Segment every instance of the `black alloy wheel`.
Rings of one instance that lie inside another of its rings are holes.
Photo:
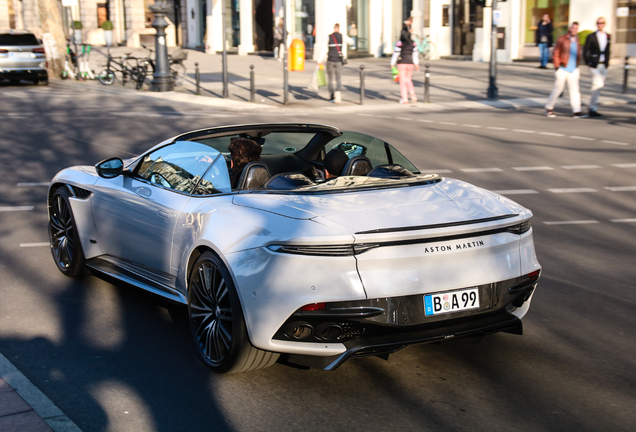
[[[69,201],[69,194],[65,187],[59,187],[52,195],[49,206],[49,233],[52,255],[59,270],[64,274],[71,277],[78,276],[85,272],[85,260],[79,237],[78,232]]]
[[[211,252],[204,252],[197,260],[190,275],[188,301],[190,328],[198,352],[203,361],[213,370],[218,373],[238,372],[262,368],[272,365],[278,359],[278,354],[259,350],[250,344],[239,299],[231,277],[221,260]]]

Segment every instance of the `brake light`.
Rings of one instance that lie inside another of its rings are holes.
[[[8,53],[8,50],[4,49],[0,49],[0,53]]]
[[[326,307],[326,303],[316,303],[308,305],[307,305],[301,308],[300,310],[303,311],[312,311],[320,309],[325,309]]]
[[[541,273],[537,270],[528,274],[527,277],[531,282],[537,281],[539,277],[539,273]]]
[[[45,53],[45,49],[41,47],[40,48],[36,48],[31,51],[34,53],[39,53],[43,54]]]

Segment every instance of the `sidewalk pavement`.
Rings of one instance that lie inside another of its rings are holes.
[[[82,432],[79,428],[11,363],[7,358],[0,354],[0,431],[7,432]]]
[[[118,79],[112,86],[103,86],[97,81],[63,81],[68,85],[90,86],[105,92],[135,94],[179,102],[186,102],[234,110],[275,110],[279,112],[294,111],[360,112],[379,110],[407,110],[415,107],[430,111],[438,111],[458,109],[499,108],[528,106],[539,107],[544,105],[554,83],[554,70],[538,69],[539,63],[526,62],[499,64],[497,70],[498,101],[487,101],[486,94],[489,83],[489,64],[469,61],[445,60],[430,61],[430,103],[424,103],[424,73],[426,61],[422,61],[420,71],[415,73],[413,80],[419,102],[406,105],[399,104],[399,85],[391,81],[390,58],[351,58],[342,73],[342,104],[329,103],[327,86],[317,92],[307,89],[317,66],[314,60],[305,60],[305,71],[289,72],[288,104],[284,106],[283,79],[283,63],[272,57],[254,55],[242,56],[228,54],[228,99],[222,99],[222,56],[206,54],[195,50],[184,50],[188,52],[186,81],[172,92],[150,92],[149,87],[152,77],[148,77],[142,90],[136,91],[130,81],[124,88]],[[636,102],[636,91],[622,95],[623,65],[610,66],[605,88],[602,92],[601,104],[620,104]],[[92,47],[89,66],[97,74],[106,67],[107,47]],[[591,76],[588,67],[582,66],[580,86],[584,105],[589,99]],[[141,48],[112,47],[112,56],[123,56],[128,53],[137,57],[145,57],[149,52]],[[256,96],[255,103],[250,103],[250,65],[254,65]],[[360,105],[360,66],[365,70],[365,101]],[[201,96],[196,95],[195,62],[199,65]],[[560,106],[569,106],[569,99],[561,97],[559,101]]]

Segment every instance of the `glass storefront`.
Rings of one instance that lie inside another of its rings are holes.
[[[636,0],[618,0],[616,35],[616,43],[625,43],[632,44],[636,43]]]
[[[306,51],[312,51],[315,41],[315,0],[295,0],[295,7],[294,38],[301,39],[305,44]]]
[[[483,6],[474,0],[453,0],[452,6],[453,11],[452,15],[453,19],[452,55],[472,55],[475,42],[475,29],[483,27]]]
[[[368,0],[346,0],[347,15],[346,34],[354,40],[354,44],[348,48],[349,50],[349,55],[356,53],[369,53],[369,7]]]
[[[527,0],[526,5],[526,26],[525,43],[535,43],[535,34],[538,23],[542,20],[543,14],[547,13],[551,18],[554,26],[553,37],[554,40],[567,32],[569,17],[569,6],[570,0]]]

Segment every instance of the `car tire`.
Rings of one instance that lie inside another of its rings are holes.
[[[103,69],[98,75],[98,79],[101,84],[106,85],[111,85],[113,84],[115,80],[115,76],[114,72],[108,69]]]
[[[69,194],[65,187],[60,187],[56,189],[51,197],[49,205],[49,235],[52,255],[59,270],[65,275],[71,277],[79,276],[86,273],[85,260],[76,224],[69,201]]]
[[[189,278],[188,313],[191,331],[197,351],[205,364],[217,373],[233,373],[259,369],[274,365],[280,354],[257,349],[251,345],[247,331],[238,295],[230,274],[218,256],[209,251],[203,253],[195,263]]]

